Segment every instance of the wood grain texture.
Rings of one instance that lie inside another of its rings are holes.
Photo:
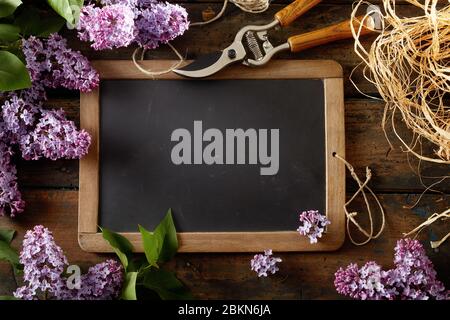
[[[342,67],[334,61],[312,61],[292,60],[290,61],[275,61],[267,66],[250,70],[238,65],[232,66],[213,76],[208,78],[209,82],[218,79],[323,79],[324,83],[326,146],[325,154],[326,160],[326,215],[331,222],[326,235],[317,245],[313,246],[305,239],[299,239],[296,231],[282,232],[209,232],[195,233],[191,232],[177,233],[180,245],[179,252],[254,252],[262,251],[269,247],[276,251],[322,251],[337,250],[344,242],[344,214],[342,209],[345,201],[345,173],[343,164],[331,155],[335,152],[341,154],[345,153],[344,107]],[[98,89],[90,93],[81,93],[81,127],[91,134],[91,146],[89,154],[80,161],[80,195],[79,202],[78,241],[82,249],[88,252],[112,252],[111,248],[98,232],[99,200],[100,192],[99,188],[100,150],[100,124],[99,120],[101,109]],[[93,65],[99,73],[101,79],[148,79],[148,77],[135,69],[131,61],[102,61],[93,61]],[[163,60],[145,61],[145,68],[154,70],[165,69],[177,61]],[[136,252],[143,252],[139,233],[120,233],[134,244]],[[171,73],[154,77],[152,80],[180,79],[178,81],[193,81]]]
[[[305,13],[321,2],[321,0],[295,0],[279,11],[275,15],[275,19],[277,19],[280,25],[284,27],[290,24],[295,20],[300,17]]]
[[[80,127],[87,131],[91,136],[91,143],[88,154],[80,160],[79,171],[79,203],[78,226],[78,232],[86,232],[95,233],[98,228],[99,186],[99,169],[100,131],[100,110],[99,89],[96,89],[91,92],[80,94]]]
[[[274,277],[260,279],[249,268],[249,262],[253,254],[179,254],[167,266],[192,290],[195,297],[205,299],[332,299],[339,298],[333,287],[333,274],[340,267],[353,262],[362,264],[368,260],[375,260],[386,268],[391,268],[395,243],[405,230],[410,230],[421,222],[434,210],[443,210],[450,201],[450,196],[426,195],[415,209],[405,209],[405,205],[413,203],[417,198],[417,194],[381,194],[380,199],[386,211],[387,222],[385,231],[381,238],[363,247],[356,247],[347,241],[339,251],[316,253],[277,253],[283,260],[280,272]],[[42,190],[25,190],[24,197],[27,202],[26,212],[16,220],[0,219],[0,227],[17,229],[18,235],[13,243],[14,247],[19,248],[25,231],[37,224],[43,224],[54,232],[55,239],[65,252],[70,263],[80,265],[84,271],[90,266],[113,256],[108,254],[94,254],[83,252],[77,242],[77,221],[78,191]],[[441,280],[450,287],[450,271],[448,267],[448,260],[450,256],[450,246],[444,246],[438,251],[431,250],[426,242],[445,233],[445,225],[439,224],[423,232],[419,238],[427,249],[427,253],[434,264]],[[8,265],[0,261],[0,294],[10,294],[15,285],[14,279]],[[365,210],[362,201],[357,201],[351,210]]]
[[[315,47],[341,40],[349,39],[353,39],[353,36],[351,26],[352,20],[345,20],[345,21],[316,30],[302,34],[289,37],[288,42],[292,52],[298,52]],[[360,21],[364,21],[364,25],[362,26],[359,34],[362,36],[373,33],[372,28],[374,27],[372,18],[364,19],[364,16],[360,16],[353,21],[353,25],[357,33],[362,23]],[[366,21],[372,21],[371,24]]]

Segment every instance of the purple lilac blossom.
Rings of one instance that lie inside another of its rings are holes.
[[[255,271],[258,275],[258,277],[263,277],[261,276],[267,277],[269,273],[274,274],[279,270],[277,263],[282,262],[282,259],[277,257],[272,257],[272,250],[269,249],[264,251],[264,254],[259,254],[255,255],[250,264],[251,266],[251,270]]]
[[[87,153],[91,139],[89,134],[84,130],[77,130],[74,122],[66,119],[63,110],[46,110],[42,109],[40,118],[33,130],[22,136],[19,143],[23,158],[27,160],[36,160],[43,157],[53,160],[61,158],[72,159],[79,159]]]
[[[319,237],[321,238],[326,226],[331,223],[326,216],[322,215],[316,210],[309,210],[307,211],[303,211],[299,216],[300,225],[297,230],[301,235],[306,236],[310,239],[310,243],[317,243]]]
[[[79,289],[66,289],[61,291],[57,296],[58,299],[65,300],[110,300],[118,298],[122,289],[123,277],[123,268],[121,264],[115,260],[111,259],[89,268],[88,272],[81,276],[80,282],[81,282]]]
[[[22,250],[20,254],[20,262],[24,267],[24,280],[26,284],[22,287],[18,288],[14,293],[15,297],[20,299],[29,300],[37,299],[39,294],[53,294],[56,290],[64,285],[62,277],[64,270],[68,264],[67,260],[61,248],[56,245],[52,234],[48,229],[38,225],[27,232],[24,238]]]
[[[9,215],[13,217],[17,214],[23,212],[26,203],[22,200],[21,194],[18,188],[16,172],[16,168],[11,161],[12,151],[10,147],[0,140],[0,216]],[[2,125],[0,122],[0,130],[3,131]]]
[[[110,300],[118,297],[121,291],[123,279],[123,268],[121,264],[114,260],[109,260],[98,264],[90,268],[87,273],[80,277],[80,289],[69,289],[67,286],[67,280],[64,276],[64,272],[68,264],[67,260],[63,253],[62,249],[55,243],[52,233],[45,227],[38,225],[32,230],[27,231],[23,243],[23,247],[20,256],[20,262],[24,267],[24,279],[25,285],[17,289],[14,293],[14,297],[25,300],[36,300],[42,297],[47,299],[68,300]]]
[[[79,38],[84,41],[88,41],[92,42],[91,46],[97,50],[122,47],[127,46],[133,42],[146,49],[153,49],[157,47],[162,43],[165,44],[183,34],[189,28],[189,23],[186,10],[181,6],[174,4],[157,2],[156,0],[102,0],[103,9],[92,5],[85,6],[81,12],[79,24],[77,26]]]
[[[79,90],[83,92],[88,92],[97,87],[99,82],[99,78],[98,74],[91,66],[88,60],[79,51],[75,51],[67,47],[67,41],[58,34],[51,34],[48,39],[42,40],[32,36],[22,41],[23,49],[28,70],[32,79],[33,83],[38,83],[43,86],[52,88],[63,87],[71,89]]]
[[[392,300],[396,299],[407,300],[424,300],[432,298],[441,300],[450,298],[450,293],[437,278],[437,274],[431,261],[427,256],[423,247],[419,241],[410,239],[401,239],[396,243],[394,258],[394,268],[384,272],[375,262],[368,262],[360,270],[356,264],[351,264],[345,269],[341,268],[336,272],[334,283],[338,293],[357,299],[364,299],[376,300],[387,299]]]
[[[154,3],[148,8],[142,10],[135,22],[138,32],[136,38],[136,42],[142,47],[148,49],[153,49],[158,47],[161,43],[165,44],[183,34],[188,29],[189,24],[186,10],[178,5],[166,3]]]
[[[79,40],[92,42],[91,47],[97,50],[101,50],[124,47],[128,46],[135,39],[136,31],[134,21],[135,14],[130,6],[120,4],[106,5],[102,8],[91,5],[84,6],[80,14],[80,19],[77,27]]]

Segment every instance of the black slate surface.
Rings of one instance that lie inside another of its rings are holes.
[[[165,214],[168,208],[172,208],[178,232],[199,231],[269,231],[296,230],[299,210],[317,209],[324,213],[325,203],[325,139],[324,116],[324,89],[322,80],[307,79],[303,80],[208,80],[197,81],[177,80],[104,80],[100,88],[101,117],[100,160],[100,225],[118,231],[136,231],[138,223],[152,230]],[[202,121],[204,131],[210,128],[219,128],[225,135],[225,129],[279,129],[279,170],[276,175],[260,176],[260,164],[208,165],[174,165],[171,160],[171,151],[176,142],[171,142],[171,133],[178,128],[187,128],[193,136],[193,124],[195,120]]]

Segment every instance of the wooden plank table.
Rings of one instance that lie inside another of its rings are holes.
[[[327,253],[299,253],[279,254],[283,259],[280,272],[273,277],[261,279],[248,267],[253,254],[179,254],[168,266],[192,291],[195,297],[205,299],[328,299],[342,298],[335,292],[333,284],[334,272],[341,266],[354,262],[361,264],[368,260],[375,260],[387,268],[392,266],[393,250],[396,241],[434,212],[440,212],[449,206],[450,183],[441,183],[438,188],[443,194],[427,192],[415,208],[409,208],[419,197],[424,188],[414,171],[419,163],[402,152],[398,141],[392,139],[395,149],[391,151],[380,126],[384,104],[368,99],[358,93],[348,79],[349,73],[360,62],[353,52],[352,41],[348,40],[320,47],[297,54],[283,53],[276,58],[283,59],[334,59],[342,65],[345,73],[346,143],[347,158],[362,176],[367,165],[372,169],[374,176],[371,185],[380,198],[387,215],[386,228],[381,237],[365,246],[359,247],[352,245],[348,240],[339,251]],[[16,228],[19,236],[14,240],[14,246],[19,248],[25,231],[37,224],[42,224],[52,230],[58,244],[64,249],[71,264],[78,264],[85,270],[91,265],[111,256],[84,253],[77,244],[78,172],[78,161],[67,160],[49,161],[25,161],[17,159],[19,183],[27,204],[26,211],[14,220],[4,217],[0,219],[0,227]],[[220,49],[228,45],[239,28],[248,23],[261,24],[271,21],[274,13],[284,6],[281,0],[271,5],[267,12],[254,15],[242,12],[230,4],[223,18],[208,26],[194,27],[173,43],[190,60],[201,54]],[[290,26],[273,34],[276,42],[282,42],[287,36],[317,28],[346,19],[350,16],[352,0],[329,1],[322,3]],[[450,288],[449,245],[445,244],[438,250],[434,251],[429,248],[428,241],[444,235],[445,226],[441,224],[424,231],[419,237],[425,245],[442,281]],[[63,108],[71,119],[79,123],[79,99],[77,93],[64,91],[51,91],[46,105],[50,108]],[[97,52],[90,49],[88,44],[77,41],[73,33],[65,34],[72,47],[80,50],[91,59],[130,59],[134,48]],[[219,0],[198,0],[183,4],[188,10],[191,21],[200,21],[201,11],[209,7],[218,12],[221,6]],[[0,263],[0,295],[9,294],[15,289],[16,283],[11,268],[6,263]],[[440,176],[450,173],[447,166],[422,164],[423,176]],[[165,46],[148,53],[148,58],[173,59],[173,54]],[[375,93],[374,89],[358,75],[353,78],[360,88],[368,93]],[[348,175],[347,180],[347,193],[349,197],[355,189],[355,185]],[[400,4],[400,11],[406,14],[414,12],[410,5]],[[361,201],[354,204],[353,210],[365,210]],[[402,128],[400,133],[407,134]]]

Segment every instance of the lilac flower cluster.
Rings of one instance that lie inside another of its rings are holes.
[[[68,264],[67,260],[63,253],[62,249],[55,243],[51,232],[42,226],[35,226],[33,230],[28,230],[24,238],[23,247],[20,256],[20,262],[24,267],[24,281],[28,284],[17,289],[14,295],[17,298],[28,300],[36,299],[39,293],[45,293],[54,294],[64,286],[63,281],[61,276]]]
[[[91,47],[97,50],[125,47],[134,42],[140,46],[147,49],[153,49],[157,47],[162,43],[167,43],[172,40],[181,35],[188,29],[189,24],[186,10],[179,5],[159,2],[155,0],[101,0],[103,7],[96,7],[92,4],[86,6],[82,9],[77,27],[80,40],[92,42]]]
[[[267,277],[268,273],[275,274],[279,269],[276,263],[282,262],[282,259],[277,257],[272,257],[272,250],[264,250],[264,254],[259,254],[255,255],[250,264],[251,266],[251,270],[255,271],[258,275],[258,278],[262,276]]]
[[[123,268],[117,261],[111,260],[98,264],[90,268],[88,272],[80,277],[80,289],[69,289],[67,285],[67,280],[63,274],[68,265],[67,259],[64,255],[62,250],[55,242],[52,234],[48,229],[41,226],[35,226],[33,230],[27,231],[23,243],[23,247],[20,257],[20,262],[24,267],[24,279],[25,285],[19,288],[14,292],[14,296],[19,299],[30,300],[36,300],[43,296],[48,299],[69,300],[105,300],[117,298],[121,290],[123,279]]]
[[[12,152],[11,148],[4,143],[0,139],[0,216],[8,214],[12,217],[24,210],[25,203],[22,199],[21,194],[18,188],[16,173],[16,168],[11,161]],[[4,131],[3,130],[2,126],[0,122],[0,131]]]
[[[96,71],[92,68],[87,59],[78,52],[67,48],[66,40],[56,34],[52,34],[48,39],[42,40],[32,37],[22,41],[25,58],[32,81],[32,88],[2,94],[3,103],[0,107],[0,165],[1,169],[0,178],[0,215],[8,214],[13,217],[24,210],[24,205],[17,185],[16,170],[11,161],[11,145],[18,145],[23,158],[27,160],[35,160],[43,157],[55,160],[61,158],[72,159],[81,157],[87,153],[90,142],[90,135],[83,130],[78,131],[73,122],[66,119],[63,110],[43,110],[43,103],[46,99],[45,87],[62,87],[84,91],[89,91],[98,86],[99,77]]]
[[[83,92],[88,92],[97,87],[99,82],[99,75],[91,66],[87,58],[82,55],[79,51],[75,51],[67,47],[67,41],[59,35],[55,33],[50,35],[48,39],[42,40],[32,36],[22,41],[23,51],[26,60],[27,68],[34,84],[39,84],[45,87],[53,88],[62,87],[69,89],[79,90]]]
[[[29,160],[36,160],[43,157],[53,160],[61,158],[70,159],[76,159],[80,158],[86,154],[91,141],[90,135],[84,130],[78,131],[73,122],[66,119],[63,110],[46,110],[42,109],[40,117],[33,130],[22,136],[20,143],[20,148],[24,159]]]
[[[1,107],[0,120],[0,209],[0,215],[8,214],[12,217],[24,210],[24,202],[18,189],[15,166],[11,162],[11,145],[18,145],[23,158],[27,160],[34,160],[44,157],[54,160],[61,158],[72,159],[81,157],[87,153],[91,139],[88,133],[83,130],[77,130],[73,121],[66,120],[63,110],[46,110],[42,108],[42,101],[45,97],[45,91],[36,85],[31,88],[24,90],[19,94],[14,92],[9,94]]]
[[[344,269],[340,268],[336,273],[334,283],[338,293],[357,299],[366,300],[396,299],[409,300],[424,300],[432,298],[441,300],[444,299],[450,299],[450,291],[446,290],[442,282],[436,279],[437,274],[431,261],[427,256],[423,247],[419,241],[410,239],[401,239],[396,243],[394,258],[394,268],[384,272],[381,267],[374,262],[367,262],[364,266],[360,268],[355,264],[351,264]]]
[[[135,15],[133,11],[129,6],[121,4],[113,4],[101,8],[90,5],[84,6],[80,14],[80,19],[77,27],[79,31],[78,34],[80,40],[92,42],[92,47],[96,50],[100,50],[124,47],[128,46],[135,39],[136,30],[134,24],[134,19]]]
[[[306,236],[310,239],[310,243],[317,243],[319,237],[321,238],[326,226],[331,223],[326,216],[322,215],[316,210],[309,210],[307,211],[303,211],[299,216],[300,225],[297,230],[301,235]]]
[[[65,290],[65,293],[57,298],[68,300],[110,300],[118,298],[121,291],[123,280],[123,268],[121,264],[115,260],[111,259],[89,268],[88,272],[82,276],[80,280],[81,284],[80,289]]]

